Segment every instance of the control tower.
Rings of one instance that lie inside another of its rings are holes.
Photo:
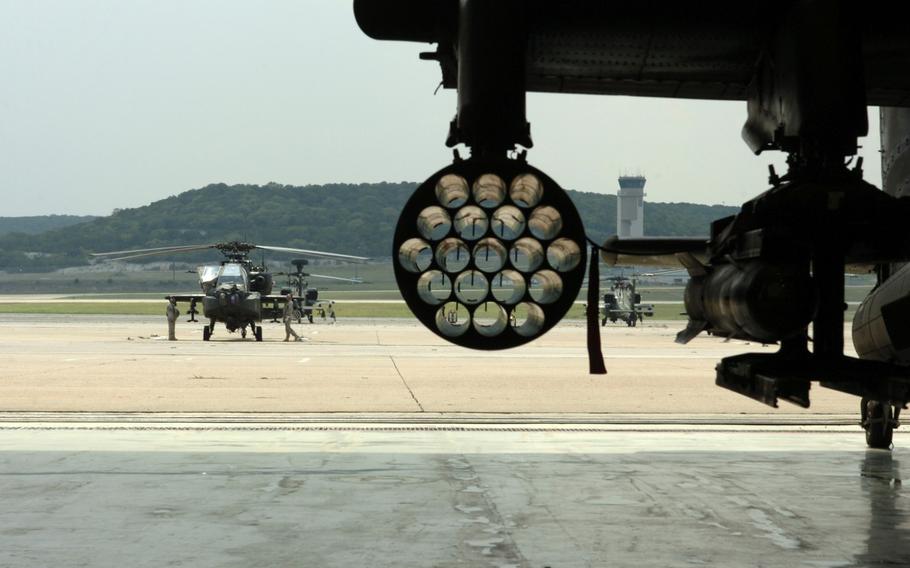
[[[643,225],[643,216],[644,188],[646,181],[645,176],[622,176],[618,179],[620,188],[617,194],[617,233],[619,237],[640,237],[644,236]]]

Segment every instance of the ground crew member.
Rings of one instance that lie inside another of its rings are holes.
[[[294,317],[294,308],[293,295],[289,293],[286,297],[283,314],[283,321],[285,326],[286,336],[284,340],[285,342],[289,341],[290,336],[293,335],[296,341],[302,341],[298,334],[291,328],[291,322]]]
[[[180,313],[176,304],[176,298],[170,295],[169,300],[166,310],[166,314],[168,322],[168,340],[172,341],[177,340],[175,333],[175,325]]]

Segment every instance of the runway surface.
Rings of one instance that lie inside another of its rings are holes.
[[[897,434],[895,452],[864,450],[860,436],[837,427],[815,427],[802,431],[759,431],[749,427],[687,427],[653,430],[644,424],[631,431],[592,425],[533,426],[370,424],[241,425],[233,424],[50,424],[9,422],[0,427],[0,492],[0,566],[248,567],[253,566],[385,567],[422,566],[561,567],[614,566],[835,567],[910,564],[910,510],[901,471],[910,460],[910,436]]]
[[[354,412],[591,414],[640,413],[669,414],[840,414],[855,419],[859,405],[853,397],[814,387],[809,411],[786,403],[776,410],[714,385],[714,366],[721,357],[749,351],[770,351],[776,348],[703,336],[684,346],[672,342],[683,322],[651,323],[643,327],[608,326],[602,329],[608,376],[589,376],[582,322],[562,323],[541,339],[521,348],[492,352],[473,351],[450,345],[411,320],[342,320],[336,325],[296,325],[306,342],[284,344],[282,324],[265,324],[265,342],[243,340],[219,327],[210,343],[201,341],[201,324],[178,323],[178,342],[167,342],[164,318],[125,316],[54,316],[6,314],[0,317],[0,355],[5,363],[0,375],[0,411],[153,412]]]
[[[720,357],[769,347],[701,338],[683,347],[671,342],[681,323],[602,328],[609,375],[588,376],[582,323],[566,322],[532,345],[502,352],[474,352],[451,346],[409,320],[343,321],[336,325],[297,326],[308,341],[284,344],[282,325],[266,325],[266,342],[244,341],[219,329],[214,341],[202,342],[200,325],[180,323],[177,342],[165,341],[163,321],[142,316],[4,316],[0,320],[0,495],[0,567],[62,566],[320,566],[562,567],[591,566],[839,566],[910,565],[909,506],[901,482],[901,464],[910,461],[910,437],[897,430],[894,452],[866,451],[857,420],[857,399],[829,391],[813,389],[813,408],[769,408],[713,385],[714,366]]]

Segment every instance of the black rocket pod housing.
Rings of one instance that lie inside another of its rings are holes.
[[[504,349],[524,344],[544,334],[563,318],[576,300],[584,278],[586,254],[585,235],[580,216],[566,192],[546,174],[519,160],[472,160],[460,161],[435,173],[418,188],[406,204],[398,221],[394,241],[394,270],[398,286],[410,310],[428,328],[451,343],[477,349]]]

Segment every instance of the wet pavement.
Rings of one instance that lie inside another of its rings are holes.
[[[910,437],[897,432],[894,452],[866,451],[859,429],[825,425],[794,430],[785,424],[772,431],[743,426],[636,425],[627,429],[599,425],[341,424],[53,424],[5,422],[0,428],[0,566],[527,566],[531,567],[622,566],[800,566],[813,567],[910,565],[910,502],[900,479],[910,467]]]

